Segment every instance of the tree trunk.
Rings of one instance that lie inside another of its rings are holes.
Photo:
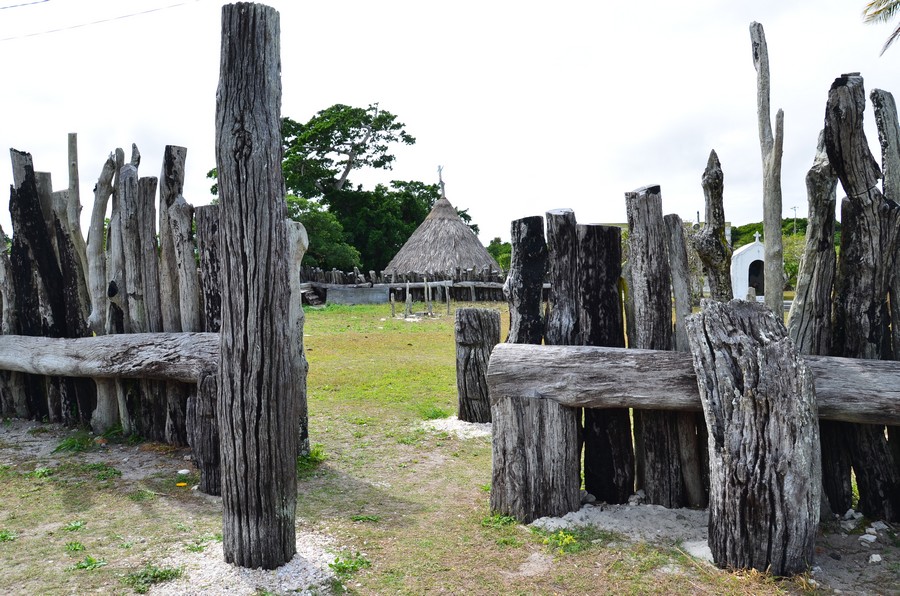
[[[678,413],[677,418],[679,450],[686,499],[689,506],[697,508],[706,507],[708,486],[704,479],[708,479],[705,469],[708,465],[703,456],[704,451],[701,445],[705,440],[705,424],[702,417],[695,413]],[[687,317],[691,315],[690,275],[683,222],[677,214],[670,214],[663,217],[666,226],[669,263],[672,275],[672,283],[675,317],[675,350],[685,352],[690,351],[685,324]],[[707,195],[707,227],[711,221],[722,221],[722,238],[724,241],[724,214],[710,218],[710,197]],[[721,282],[717,282],[717,288],[721,288]],[[713,290],[713,296],[720,292]],[[730,275],[728,286],[730,292]],[[721,192],[719,204],[721,208]]]
[[[512,516],[525,523],[546,515],[558,516],[578,509],[580,502],[578,489],[579,461],[577,420],[570,411],[557,405],[524,400],[516,393],[507,394],[490,391],[493,429],[491,510]],[[547,263],[547,249],[544,241],[542,217],[536,216],[513,221],[511,228],[512,251],[510,269],[503,289],[510,303],[510,333],[507,342],[541,344],[543,327],[540,315],[542,289]],[[563,451],[559,446],[566,446],[570,451]]]
[[[490,398],[486,381],[486,372],[492,350],[500,341],[500,311],[476,308],[459,308],[455,313],[456,373],[458,396],[458,419],[469,422],[482,423],[491,422]]]
[[[503,289],[504,293],[510,305],[510,327],[507,343],[527,343],[538,344],[542,341],[544,329],[541,317],[542,287],[547,266],[547,250],[543,230],[543,219],[539,216],[533,216],[512,221],[511,227],[511,247],[510,267]]]
[[[835,309],[834,353],[845,357],[877,359],[882,357],[888,320],[886,304],[900,224],[900,206],[884,197],[877,187],[881,172],[869,150],[863,127],[865,96],[862,78],[854,73],[837,78],[830,89],[827,103],[824,135],[827,154],[848,196],[842,203],[842,234],[837,297]],[[841,431],[846,438],[860,496],[860,510],[872,519],[900,520],[900,473],[888,446],[883,426],[845,426]]]
[[[665,225],[663,219],[660,186],[649,186],[625,194],[629,227],[628,256],[631,272],[628,300],[633,304],[634,330],[628,341],[629,348],[668,350],[673,348],[672,319],[671,277],[667,254]],[[684,506],[684,489],[679,451],[677,416],[671,412],[651,411],[635,411],[635,435],[642,435],[636,453],[638,476],[636,485],[644,490],[649,502],[671,508]]]
[[[726,304],[707,301],[701,313],[689,321],[688,326],[698,384],[709,434],[710,469],[709,544],[715,563],[722,568],[755,569],[779,576],[806,572],[812,564],[819,513],[821,484],[816,402],[812,374],[787,336],[782,322],[769,310],[754,303],[735,301]]]
[[[775,314],[783,314],[783,300],[784,280],[782,234],[781,229],[782,204],[781,171],[783,151],[783,111],[779,109],[776,115],[775,133],[773,138],[770,111],[770,81],[767,46],[764,31],[761,24],[754,22],[749,25],[754,66],[757,72],[757,90],[758,124],[763,171],[763,200],[765,256],[764,261],[765,303]]]
[[[225,560],[244,567],[274,569],[289,561],[296,552],[295,537],[297,422],[296,380],[293,374],[289,305],[288,254],[285,214],[280,105],[280,25],[277,11],[261,5],[241,4],[223,6],[221,65],[216,111],[216,158],[220,196],[220,230],[222,242],[222,287],[233,291],[222,292],[221,362],[218,372],[218,416],[222,447],[223,545]]]
[[[723,202],[723,173],[716,153],[713,149],[710,154],[707,165],[702,177],[702,185],[705,197],[706,213],[706,221],[702,230],[693,237],[694,247],[703,265],[703,270],[708,280],[712,299],[719,301],[728,301],[734,298],[730,274],[732,250],[725,235],[726,225]]]
[[[619,282],[621,275],[621,230],[615,226],[577,225],[576,230],[576,285],[578,292],[576,300],[582,345],[625,347],[623,313]],[[630,411],[626,408],[608,409],[584,408],[584,489],[600,501],[610,503],[625,503],[634,491],[634,455],[632,440]]]

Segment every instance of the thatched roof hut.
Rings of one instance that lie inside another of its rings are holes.
[[[486,265],[496,271],[501,271],[499,265],[487,251],[470,228],[461,220],[455,209],[445,196],[437,201],[429,214],[387,266],[384,271],[404,273],[448,272],[453,271],[458,267],[464,270],[471,268],[479,270]]]

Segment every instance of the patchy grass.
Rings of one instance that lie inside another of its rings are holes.
[[[420,594],[441,592],[463,594],[644,593],[667,594],[771,594],[793,588],[762,574],[733,574],[698,563],[668,545],[632,545],[604,533],[571,531],[554,539],[490,512],[491,448],[490,438],[462,440],[451,434],[423,430],[423,420],[456,412],[455,354],[452,316],[443,315],[414,322],[390,318],[389,305],[306,309],[305,341],[310,368],[308,382],[312,454],[298,463],[297,523],[299,531],[314,530],[333,537],[339,554],[332,568],[349,586],[331,588],[361,594]],[[197,476],[178,476],[186,450],[145,442],[138,448],[156,452],[167,464],[155,475],[138,481],[115,473],[127,469],[113,457],[100,467],[95,462],[106,455],[93,447],[86,451],[63,450],[44,461],[3,448],[0,469],[0,535],[15,543],[0,542],[0,564],[4,583],[23,593],[49,594],[146,592],[155,584],[177,578],[184,572],[160,566],[169,554],[202,551],[212,540],[221,540],[221,503],[190,490]],[[526,567],[536,556],[546,561],[546,569],[534,571]],[[89,555],[98,566],[70,571],[72,565],[86,562]],[[86,522],[75,532],[62,531],[63,526],[74,521]],[[26,476],[27,470],[48,469],[47,476]],[[86,551],[66,551],[75,538]],[[60,433],[33,433],[48,441]],[[109,452],[123,439],[113,433]],[[504,304],[478,304],[505,311]],[[502,335],[505,339],[508,317],[504,315]]]

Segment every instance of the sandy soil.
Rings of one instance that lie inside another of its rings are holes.
[[[181,580],[154,587],[150,594],[253,594],[262,589],[278,593],[305,593],[326,591],[334,576],[328,566],[339,547],[331,536],[298,531],[298,553],[292,561],[275,571],[246,570],[224,563],[220,544],[212,545],[202,553],[177,553],[161,563],[168,565],[185,565],[185,575]],[[816,544],[816,559],[811,576],[825,593],[878,594],[900,595],[900,528],[848,516],[848,520],[835,520],[824,523]],[[707,511],[685,509],[666,509],[659,506],[638,504],[639,498],[629,505],[586,504],[581,510],[560,518],[545,518],[535,521],[534,525],[549,529],[591,525],[603,530],[616,532],[631,540],[676,545],[701,560],[711,560],[707,545]],[[145,446],[111,445],[79,455],[87,462],[106,462],[122,471],[124,480],[137,480],[174,469],[193,468],[188,450],[162,452]],[[44,465],[53,465],[63,459],[51,452],[68,431],[56,426],[15,420],[0,424],[0,464],[13,464],[19,461],[41,459]],[[475,425],[452,418],[425,422],[424,426],[434,432],[452,432],[464,438],[490,436],[490,425]],[[521,572],[527,574],[544,573],[550,564],[546,557],[535,557]],[[50,432],[29,433],[38,425]]]

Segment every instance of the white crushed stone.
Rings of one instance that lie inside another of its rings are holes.
[[[569,513],[562,517],[544,517],[536,520],[530,525],[550,532],[577,527],[593,527],[601,530],[619,533],[634,541],[673,542],[707,541],[708,533],[708,514],[707,510],[677,509],[670,509],[657,505],[610,505],[602,503],[594,505],[585,505],[580,510]]]
[[[434,431],[442,431],[454,434],[462,439],[466,439],[491,436],[492,428],[492,423],[475,423],[460,421],[455,415],[448,418],[427,421],[422,424],[426,429]]]
[[[296,594],[307,595],[328,593],[335,577],[328,565],[334,562],[336,556],[328,551],[334,540],[326,535],[297,531],[297,553],[292,560],[275,570],[245,569],[225,562],[221,542],[210,542],[203,552],[190,552],[186,550],[176,553],[155,564],[159,567],[182,567],[184,572],[181,578],[152,586],[148,593],[156,596],[255,595],[265,591],[277,594]]]

